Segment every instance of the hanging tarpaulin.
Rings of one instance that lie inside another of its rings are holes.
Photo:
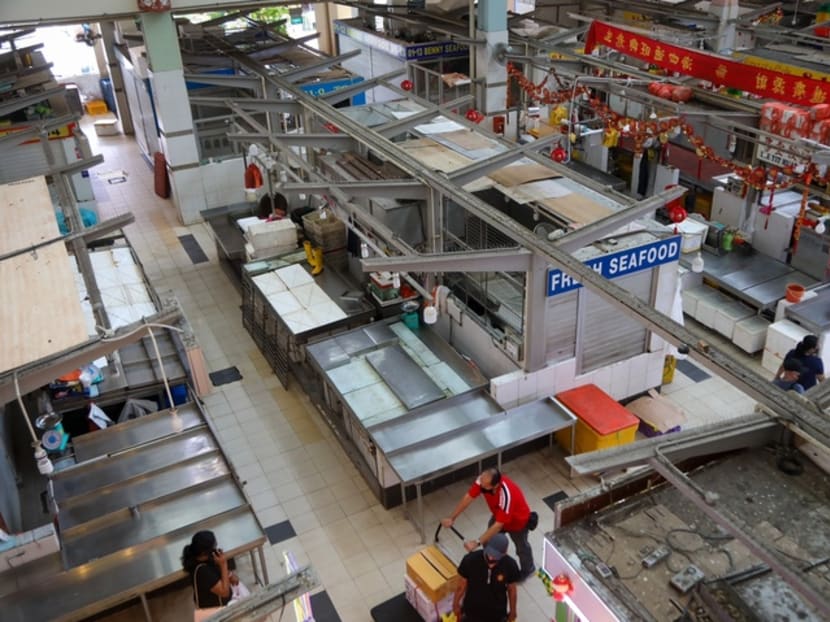
[[[586,36],[585,53],[589,54],[598,46],[605,46],[672,72],[695,77],[715,84],[753,93],[762,97],[808,106],[830,103],[830,83],[805,76],[797,76],[757,67],[751,67],[723,56],[689,49],[669,44],[636,32],[594,20]]]

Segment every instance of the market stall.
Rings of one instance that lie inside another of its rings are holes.
[[[149,619],[146,594],[184,578],[180,560],[182,548],[199,529],[213,530],[229,557],[250,552],[257,579],[267,584],[268,578],[262,550],[266,538],[200,407],[192,402],[178,408],[177,412],[161,411],[75,439],[77,464],[55,473],[50,482],[49,501],[59,529],[61,550],[34,568],[32,564],[17,568],[7,576],[17,588],[0,597],[4,620],[23,622],[34,620],[80,620],[136,598],[141,600]]]
[[[307,342],[314,337],[338,332],[368,322],[373,315],[375,309],[364,300],[362,292],[337,270],[327,268],[313,278],[304,254],[300,251],[264,261],[250,263],[243,266],[242,294],[242,313],[243,325],[247,329],[284,386],[288,384],[292,365],[302,363],[305,359],[304,349]]]
[[[405,499],[413,486],[419,509],[417,523],[423,531],[422,485],[441,476],[574,424],[574,419],[565,408],[548,400],[536,401],[505,411],[483,389],[486,380],[434,332],[424,326],[413,329],[398,321],[390,320],[374,324],[307,346],[309,359],[323,379],[326,406],[363,458],[363,465],[375,482],[378,496],[387,508]]]

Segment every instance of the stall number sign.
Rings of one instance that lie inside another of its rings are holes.
[[[675,261],[679,260],[681,249],[681,238],[677,236],[640,246],[620,251],[588,260],[585,264],[599,274],[608,279],[613,279]],[[549,269],[547,277],[547,297],[554,296],[582,287],[581,283],[569,275],[558,269]]]

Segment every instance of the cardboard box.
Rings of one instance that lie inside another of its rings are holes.
[[[456,590],[459,578],[456,567],[436,546],[432,545],[411,556],[407,560],[407,576],[411,578],[431,603],[437,603]]]

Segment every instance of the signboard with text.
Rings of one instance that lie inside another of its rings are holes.
[[[335,33],[350,38],[361,43],[366,46],[405,61],[420,61],[441,58],[463,56],[468,54],[468,47],[452,41],[433,41],[424,43],[408,44],[390,39],[384,36],[355,27],[343,21],[335,20]]]
[[[681,252],[681,236],[673,236],[668,238],[644,245],[626,249],[591,259],[583,263],[597,273],[608,279],[614,279],[678,260]],[[547,276],[547,297],[554,296],[583,287],[579,281],[558,269],[549,269]]]

